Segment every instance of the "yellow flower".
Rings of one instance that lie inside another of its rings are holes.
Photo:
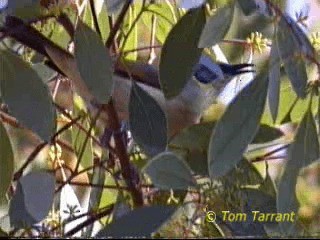
[[[50,147],[49,154],[50,160],[53,161],[60,160],[60,159],[62,155],[62,149],[60,145],[56,143],[57,144],[55,144]]]
[[[310,41],[312,45],[316,51],[320,51],[320,32],[314,32],[316,33],[312,33],[310,37]]]
[[[268,45],[269,41],[266,37],[265,39],[262,34],[258,32],[252,32],[249,38],[248,36],[246,40],[249,46],[250,45],[252,48],[253,52],[258,51],[260,54]]]

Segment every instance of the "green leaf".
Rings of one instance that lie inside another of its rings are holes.
[[[268,97],[268,101],[269,107],[273,121],[274,122],[276,121],[278,114],[279,105],[280,89],[280,59],[278,53],[278,49],[275,41],[274,41],[271,48],[269,64],[269,76]]]
[[[288,75],[292,85],[296,93],[300,98],[304,98],[305,96],[307,80],[308,79],[305,66],[305,61],[301,58],[297,57],[299,58],[291,58],[284,62],[285,70]]]
[[[191,150],[192,148],[202,150],[206,150],[208,146],[210,139],[211,133],[215,125],[215,122],[204,122],[206,123],[202,123],[194,125],[183,130],[182,132],[175,136],[173,138],[170,142],[170,146],[171,145],[175,147]],[[194,140],[196,139],[197,141]]]
[[[160,84],[166,98],[169,99],[178,95],[182,90],[189,79],[191,78],[194,65],[198,62],[202,52],[202,49],[198,48],[198,43],[202,29],[205,23],[205,18],[204,9],[200,8],[200,9],[191,10],[183,16],[170,32],[163,46],[160,61],[159,71],[160,75]]]
[[[63,26],[57,23],[56,22],[54,28],[50,37],[50,40],[57,44],[59,46],[63,48],[63,49],[67,49],[68,47],[68,45],[71,40],[71,38]]]
[[[259,125],[260,119],[264,109],[267,92],[268,80],[266,73],[261,73],[242,90],[230,104],[216,126],[212,134],[208,151],[208,159],[209,173],[211,177],[217,177],[225,175],[230,170],[242,159],[242,156],[248,145],[253,140]]]
[[[311,112],[310,108],[309,108],[300,124],[296,134],[295,139],[289,149],[288,156],[288,161],[285,167],[285,169],[281,177],[278,190],[277,204],[278,212],[283,213],[288,213],[293,212],[297,214],[297,212],[299,205],[296,195],[296,184],[300,169],[307,166],[319,158],[319,143],[314,119]],[[293,223],[288,222],[284,222],[279,224],[283,232],[288,234],[295,228]]]
[[[259,190],[274,197],[278,196],[277,195],[276,188],[275,189],[275,184],[270,175],[268,170],[268,166],[267,164],[266,171],[266,176],[262,184],[260,185]]]
[[[234,182],[235,178],[238,182],[240,182],[242,187],[247,187],[247,186],[260,184],[263,182],[263,178],[259,172],[254,165],[244,158],[242,158],[237,164],[229,173],[229,174],[224,177],[228,180],[233,179],[230,181]]]
[[[57,72],[53,70],[44,64],[42,63],[39,63],[32,65],[32,67],[37,73],[44,83],[47,83],[55,77],[57,76]]]
[[[308,109],[302,121],[301,122],[296,134],[295,139],[291,146],[289,150],[288,156],[289,160],[288,164],[293,165],[299,168],[305,167],[312,163],[319,158],[319,142],[315,122],[311,111]]]
[[[158,3],[152,4],[146,7],[146,11],[142,14],[142,20],[145,26],[151,31],[152,23],[152,15],[156,16],[156,28],[155,35],[158,41],[163,44],[165,41],[168,35],[174,24],[175,20],[173,14],[170,9],[169,5],[163,2],[162,3]]]
[[[83,127],[86,132],[78,126],[76,125],[73,126],[71,131],[72,141],[73,148],[77,157],[78,157],[78,161],[80,161],[82,167],[85,168],[89,167],[93,165],[93,155],[92,138],[89,136],[88,140],[87,137],[87,133],[89,132],[90,126],[89,117],[85,115],[78,123]],[[73,117],[75,118],[82,114],[86,113],[86,109],[82,108],[86,105],[85,104],[81,98],[75,94],[74,98]],[[83,152],[82,157],[81,154],[82,150]]]
[[[89,211],[95,211],[99,206],[101,199],[103,190],[105,189],[97,187],[96,188],[92,188],[90,192],[89,207]],[[105,176],[106,172],[104,168],[100,166],[95,166],[93,169],[93,173],[91,178],[90,183],[94,185],[96,184],[99,185],[103,185],[105,181]],[[94,225],[95,224],[90,224],[92,225],[87,226],[87,229],[86,236],[91,238]]]
[[[94,1],[94,6],[95,12],[98,17],[98,23],[101,34],[102,39],[105,44],[110,32],[110,28],[108,14],[106,2],[105,0],[97,0],[99,1]]]
[[[276,202],[275,198],[255,189],[246,189],[241,192],[242,200],[245,204],[244,212],[248,215],[245,221],[236,221],[224,222],[231,230],[234,236],[251,236],[260,237],[262,236],[267,237],[264,227],[265,224],[270,224],[270,222],[264,222],[254,219],[255,213],[252,211],[258,211],[262,213],[276,213]],[[256,217],[260,216],[257,213]]]
[[[166,116],[162,109],[158,104],[151,96],[135,83],[133,83],[131,90],[129,105],[129,121],[130,129],[134,139],[142,148],[149,155],[153,156],[165,150],[167,145],[167,121]]]
[[[284,135],[282,131],[277,128],[272,127],[264,124],[263,124],[261,125],[260,125],[259,129],[252,142],[253,143],[255,144],[269,142],[281,137]]]
[[[65,50],[67,50],[70,42],[71,42],[71,37],[64,27],[57,21],[54,21],[54,24],[53,29],[50,36],[47,37],[51,38],[49,39]],[[66,15],[69,19],[72,24],[75,25],[77,21],[78,17],[77,13],[69,6],[64,8],[62,13]]]
[[[83,14],[83,17],[81,18],[83,23],[89,27],[94,31],[95,31],[95,29],[93,17],[92,12],[91,5],[88,1],[87,4],[85,6]]]
[[[149,206],[136,209],[125,215],[109,225],[99,232],[96,237],[100,238],[105,237],[123,238],[128,237],[132,238],[135,237],[149,237],[150,239],[152,233],[156,231],[165,221],[167,221],[176,210],[176,208],[172,206]]]
[[[291,107],[296,100],[297,96],[291,85],[290,81],[288,79],[285,75],[281,77],[280,84],[280,95],[278,115],[276,123],[278,124],[282,124],[285,117],[291,122],[300,122],[304,116],[308,108],[309,102],[307,98],[303,99],[299,99],[290,113],[289,111]],[[268,108],[267,107],[261,122],[261,123],[270,125],[274,125],[273,121]],[[318,100],[315,98],[313,98],[312,108],[312,112],[315,114],[318,110]]]
[[[40,16],[41,16],[41,8],[40,1],[30,0],[9,0],[7,8],[8,8],[8,13],[26,21],[32,19],[36,18]]]
[[[288,75],[292,85],[297,95],[301,98],[305,98],[306,95],[307,75],[305,63],[301,55],[303,54],[301,49],[303,46],[292,29],[292,25],[294,21],[289,16],[283,16],[280,21],[278,25],[276,37],[279,54],[284,64],[285,69]]]
[[[20,180],[19,180],[15,194],[12,199],[10,203],[9,213],[10,217],[11,225],[17,228],[29,227],[34,224],[39,222],[45,218],[49,212],[51,208],[53,202],[55,187],[55,180],[54,175],[43,172],[34,172],[22,177]]]
[[[75,35],[75,57],[80,74],[85,83],[96,99],[100,103],[108,103],[109,99],[112,94],[114,86],[114,82],[112,76],[112,62],[107,50],[104,45],[98,34],[89,27],[80,21],[79,20]]]
[[[127,17],[125,18],[124,25],[125,26],[123,30],[124,32],[125,38],[127,39],[124,46],[121,43],[123,51],[129,51],[137,48],[138,46],[138,25],[135,21],[138,14],[139,10],[138,6],[134,5],[131,5],[128,11]],[[133,61],[136,61],[138,56],[137,51],[135,51],[129,53],[125,55],[125,59]]]
[[[201,48],[210,47],[220,42],[224,38],[228,31],[230,26],[233,19],[234,7],[233,3],[232,5],[228,5],[222,8],[219,8],[215,14],[209,18],[209,19],[206,23],[201,34],[201,35],[198,46]]]
[[[309,37],[307,36],[305,31],[303,30],[295,19],[293,19],[289,16],[284,16],[287,20],[290,25],[291,29],[297,40],[298,41],[301,52],[302,52],[309,57],[315,57],[315,55],[316,53],[314,48],[310,41]]]
[[[295,213],[297,216],[299,205],[296,195],[296,189],[297,177],[299,173],[299,169],[292,165],[287,165],[283,174],[282,174],[280,182],[278,187],[277,204],[277,212],[280,213]],[[279,223],[281,231],[281,232],[285,234],[290,234],[293,230],[295,227],[295,222],[281,222]]]
[[[193,177],[190,169],[188,165],[184,161],[174,154],[169,152],[165,152],[158,155],[149,161],[142,171],[149,175],[153,184],[157,187],[164,190],[168,190],[172,189],[177,190],[186,190],[190,187],[196,187],[196,183]]]
[[[101,194],[100,202],[99,204],[99,208],[104,208],[107,206],[111,206],[111,205],[116,203],[117,201],[117,199],[120,194],[118,189],[117,188],[117,184],[113,176],[108,172],[106,172],[105,176],[104,185],[115,187],[113,188],[104,188]],[[104,223],[108,223],[109,219],[110,218],[103,218],[102,221]]]
[[[256,0],[239,0],[237,1],[241,9],[246,16],[247,16],[253,13],[257,10],[257,7]]]
[[[14,169],[14,157],[11,143],[8,134],[1,121],[0,122],[0,153],[1,151],[0,161],[0,206],[6,203],[7,201],[6,197],[6,193],[11,183],[13,173]]]
[[[206,123],[197,124],[185,129],[171,140],[169,144],[170,150],[175,152],[183,157],[190,167],[196,174],[208,176],[207,149],[209,145],[211,133],[215,125],[215,121]]]
[[[2,96],[3,100],[8,106],[11,114],[19,120],[22,124],[36,133],[44,140],[49,141],[55,130],[56,125],[55,120],[55,112],[49,91],[47,87],[36,72],[27,63],[17,56],[7,51],[0,51],[0,88],[2,92]]]
[[[109,15],[117,13],[122,7],[125,2],[125,0],[104,0],[107,6],[108,11]]]
[[[249,205],[252,211],[259,211],[263,213],[276,213],[277,211],[276,202],[276,198],[273,196],[256,189],[246,189],[242,191],[245,193],[245,194]]]

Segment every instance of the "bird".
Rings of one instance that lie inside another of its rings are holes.
[[[114,86],[112,99],[120,121],[128,121],[129,116],[128,107],[133,80],[156,101],[166,114],[168,126],[168,136],[169,138],[179,133],[183,129],[199,122],[202,114],[215,100],[229,82],[238,75],[250,72],[254,72],[254,64],[249,64],[245,63],[237,64],[216,63],[209,56],[204,53],[200,58],[198,63],[193,67],[191,75],[179,95],[171,99],[166,99],[162,91],[159,81],[159,70],[156,66],[141,62],[133,61],[115,61],[113,74]],[[49,58],[52,67],[70,79],[75,90],[87,103],[90,109],[94,111],[96,107],[92,102],[94,96],[82,79],[74,56],[50,41],[33,28],[27,25],[22,21],[14,17],[8,17],[6,20],[6,27],[19,28],[18,32],[13,31],[7,33],[12,37]]]
[[[199,122],[204,110],[214,103],[219,94],[223,91],[224,87],[235,77],[244,73],[255,72],[254,64],[246,63],[237,64],[215,63],[209,55],[203,54],[200,58],[199,62],[193,67],[191,76],[182,90],[179,95],[171,99],[166,99],[163,94],[159,82],[159,69],[155,66],[143,63],[133,63],[127,64],[126,69],[129,69],[130,73],[132,79],[130,80],[128,75],[125,74],[124,66],[117,66],[115,72],[114,78],[116,87],[114,88],[113,97],[116,108],[121,119],[128,120],[128,103],[132,84],[131,80],[136,81],[140,87],[153,97],[166,113],[168,124],[168,129],[169,137],[176,135],[183,129]]]

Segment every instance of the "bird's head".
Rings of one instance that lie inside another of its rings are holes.
[[[221,91],[235,76],[246,73],[251,72],[256,72],[252,67],[254,67],[254,64],[249,64],[245,63],[241,64],[235,64],[215,63],[207,56],[203,55],[200,59],[199,63],[195,66],[193,70],[193,74],[196,80],[201,83],[206,85],[211,84],[216,90]]]

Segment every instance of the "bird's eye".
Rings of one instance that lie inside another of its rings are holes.
[[[196,79],[200,82],[205,84],[210,83],[218,79],[218,75],[214,72],[209,69],[209,68],[202,64],[197,64],[194,70],[194,75]]]

